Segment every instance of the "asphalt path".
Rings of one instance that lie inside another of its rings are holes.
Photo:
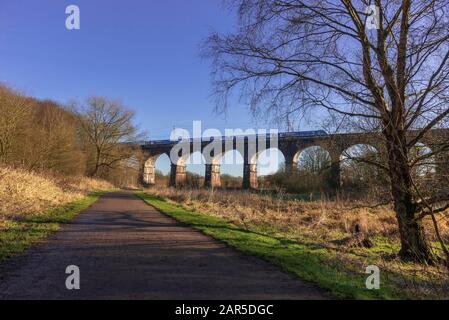
[[[0,299],[322,299],[327,297],[324,291],[258,258],[244,254],[220,242],[157,211],[130,192],[117,192],[107,194],[44,242],[33,247],[21,255],[10,259],[0,267]],[[80,288],[69,290],[66,286],[67,277],[73,276],[73,271],[66,275],[66,268],[72,264],[79,268]]]

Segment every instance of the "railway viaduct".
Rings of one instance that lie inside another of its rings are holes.
[[[285,170],[290,171],[297,166],[301,152],[307,148],[315,146],[319,146],[329,153],[331,160],[331,183],[337,189],[340,183],[340,161],[345,150],[359,144],[372,146],[381,154],[385,154],[384,145],[381,135],[370,133],[327,134],[323,131],[304,131],[300,132],[281,133],[272,139],[266,135],[223,137],[196,140],[192,139],[179,141],[163,140],[142,142],[139,145],[144,156],[144,162],[142,170],[142,178],[144,185],[151,185],[155,183],[155,163],[158,157],[163,154],[171,155],[176,154],[177,161],[171,160],[170,185],[174,187],[183,185],[186,179],[186,161],[188,156],[198,151],[206,158],[205,169],[205,187],[220,187],[220,161],[225,152],[232,150],[238,150],[243,158],[243,189],[258,188],[257,167],[257,159],[262,151],[272,148],[277,148],[285,157]],[[435,129],[418,141],[432,150],[436,150],[443,144],[447,146],[449,139],[449,129]],[[439,154],[435,162],[437,174],[449,179],[449,153]],[[212,142],[215,142],[216,149],[211,149]],[[410,132],[409,136],[413,136],[415,132]]]

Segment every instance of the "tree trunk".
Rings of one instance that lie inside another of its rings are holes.
[[[98,147],[96,147],[96,151],[95,166],[89,175],[90,177],[94,177],[97,176],[100,165],[100,161],[101,151]]]
[[[415,220],[418,214],[417,210],[417,206],[413,198],[413,187],[407,152],[405,133],[404,131],[395,130],[391,128],[387,128],[384,133],[386,138],[391,184],[391,190],[396,216],[398,222],[401,244],[400,256],[403,260],[430,263],[434,262],[433,255],[427,242],[421,220]]]

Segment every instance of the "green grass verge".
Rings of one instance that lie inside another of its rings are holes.
[[[86,209],[95,202],[106,192],[95,192],[81,199],[47,211],[39,214],[27,216],[21,219],[11,219],[4,221],[3,226],[0,230],[0,263],[12,256],[22,252],[33,244],[46,238],[52,232],[59,230],[60,224],[69,222],[71,220],[82,211]]]
[[[293,273],[300,277],[330,291],[332,295],[338,298],[363,299],[390,299],[407,298],[403,292],[396,292],[392,286],[388,284],[387,274],[381,272],[381,290],[367,290],[365,284],[367,275],[363,266],[357,267],[341,260],[336,252],[328,248],[306,241],[297,241],[270,235],[260,230],[246,230],[227,222],[222,219],[205,214],[191,211],[176,204],[143,192],[137,192],[138,196],[164,213],[203,232],[204,233],[222,241],[235,248],[246,253],[260,257],[269,262],[280,267],[286,271]]]

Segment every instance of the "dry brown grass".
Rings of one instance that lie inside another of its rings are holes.
[[[8,217],[18,217],[29,214],[33,214],[41,212],[79,199],[91,192],[97,190],[103,190],[114,188],[111,184],[105,181],[81,177],[63,177],[33,173],[22,169],[14,169],[6,167],[0,167],[0,221]]]
[[[296,232],[299,228],[303,234],[318,236],[327,241],[338,239],[345,235],[351,234],[356,224],[361,228],[363,233],[369,236],[384,236],[390,238],[397,238],[397,222],[391,206],[377,206],[372,208],[364,205],[360,202],[337,200],[323,200],[315,201],[289,200],[281,191],[276,196],[259,194],[250,192],[222,190],[213,191],[202,189],[176,189],[159,186],[150,190],[152,194],[167,198],[199,211],[204,211],[234,223],[269,224],[279,230]],[[441,231],[446,240],[449,240],[449,228],[448,219],[441,219],[440,224]],[[425,221],[430,240],[435,241],[430,221]]]
[[[395,216],[390,206],[367,207],[359,202],[336,200],[332,201],[328,200],[313,201],[289,200],[281,191],[275,196],[239,191],[192,189],[176,189],[158,186],[149,190],[151,194],[169,199],[189,209],[219,217],[247,229],[311,244],[312,246],[325,248],[337,260],[358,270],[363,270],[368,264],[375,264],[394,275],[392,281],[399,287],[404,288],[417,298],[434,297],[447,299],[449,286],[448,271],[443,265],[433,267],[410,263],[404,263],[395,255],[399,249],[399,241]],[[356,224],[364,234],[374,240],[375,248],[369,249],[341,245],[340,240],[350,237]],[[447,242],[449,238],[448,216],[440,215],[441,232]],[[436,240],[430,221],[425,221],[427,235],[432,242]],[[434,242],[435,247],[439,246]]]

